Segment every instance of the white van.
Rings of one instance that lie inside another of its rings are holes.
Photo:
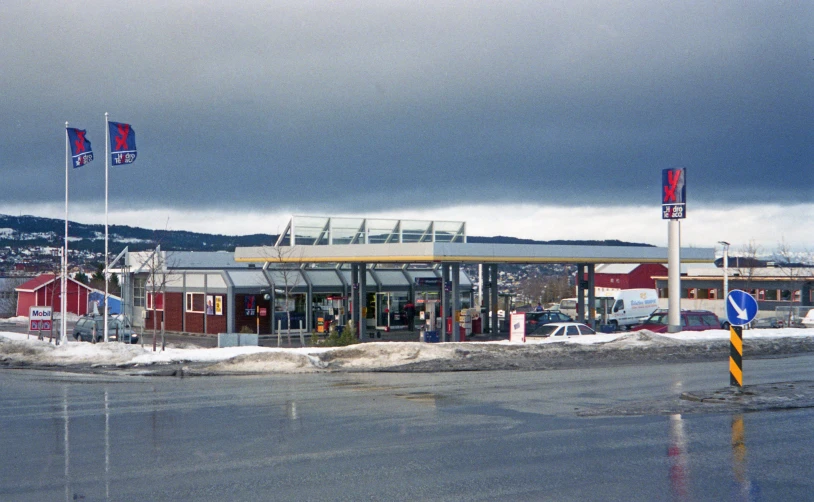
[[[578,302],[577,298],[565,298],[560,301],[558,310],[563,313],[575,319],[577,318],[577,308]],[[603,297],[597,296],[595,299],[595,315],[601,319],[605,308],[609,308],[614,303],[615,297]],[[584,304],[585,308],[584,312],[586,317],[590,316],[588,310],[589,302],[587,294],[584,299]],[[606,304],[609,307],[605,307]]]
[[[634,325],[639,324],[648,318],[654,311],[658,309],[658,292],[654,289],[630,289],[619,291],[615,298],[614,304],[608,317],[609,322],[615,329],[624,328]]]

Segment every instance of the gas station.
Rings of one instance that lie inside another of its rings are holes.
[[[333,270],[344,280],[348,296],[342,304],[350,319],[360,330],[361,340],[374,337],[369,329],[383,330],[404,329],[407,323],[402,314],[407,303],[412,302],[416,308],[416,325],[439,328],[439,341],[461,341],[460,324],[466,321],[466,312],[485,312],[482,319],[484,333],[496,333],[498,329],[498,267],[502,264],[552,263],[577,265],[577,278],[588,277],[577,284],[578,321],[594,323],[595,310],[584,311],[583,304],[594,305],[594,267],[602,263],[668,263],[668,248],[640,246],[601,246],[468,243],[465,222],[398,220],[304,216],[293,216],[274,246],[244,247],[235,249],[234,261],[271,271],[290,270]],[[683,248],[677,250],[682,263],[711,263],[714,259],[714,248]],[[460,269],[464,263],[481,265],[483,272],[479,295],[481,310],[476,303],[471,279]],[[279,281],[273,281],[272,296],[280,294]],[[311,309],[306,309],[306,325],[311,325]],[[436,323],[439,316],[450,321]]]

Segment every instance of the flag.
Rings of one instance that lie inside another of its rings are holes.
[[[93,160],[93,154],[90,141],[86,137],[86,130],[83,130],[75,128],[67,128],[67,132],[71,151],[72,164],[75,169],[88,163]]]
[[[136,150],[135,133],[129,124],[114,122],[108,122],[112,155],[111,160],[113,165],[121,165],[134,163],[137,154]]]

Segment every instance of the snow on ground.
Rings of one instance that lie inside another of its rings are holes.
[[[0,324],[17,324],[24,325],[28,324],[29,320],[28,316],[18,316],[5,319],[0,319]]]
[[[557,367],[550,364],[564,358],[590,357],[594,360],[608,355],[645,350],[666,350],[672,353],[681,348],[703,352],[711,343],[717,347],[725,347],[730,333],[724,329],[700,332],[685,332],[670,334],[657,334],[647,331],[607,334],[559,339],[529,339],[527,343],[503,341],[431,344],[416,342],[374,342],[334,348],[309,347],[301,348],[240,347],[218,348],[170,348],[155,352],[148,346],[105,343],[95,344],[71,341],[58,346],[25,334],[0,331],[0,364],[6,366],[76,369],[107,368],[147,368],[171,365],[188,365],[190,374],[290,373],[328,371],[397,371],[401,370],[440,371],[447,369],[477,369],[536,368]],[[814,342],[814,329],[786,329],[744,330],[744,342],[760,344],[764,340],[794,348],[793,341]],[[536,361],[537,366],[530,365],[529,361]]]

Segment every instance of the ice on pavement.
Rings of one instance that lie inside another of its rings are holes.
[[[154,352],[151,346],[104,343],[95,344],[72,341],[58,346],[25,334],[0,331],[0,363],[5,366],[55,368],[84,367],[152,367],[171,364],[191,364],[200,369],[201,373],[224,374],[253,373],[293,373],[327,371],[370,371],[393,370],[423,364],[440,371],[457,361],[457,369],[492,369],[503,364],[513,367],[511,362],[519,358],[532,358],[546,354],[551,357],[566,353],[596,353],[623,352],[645,348],[689,348],[727,343],[730,331],[724,330],[659,334],[645,331],[574,337],[565,339],[530,339],[525,343],[504,341],[427,344],[418,342],[373,342],[334,348],[309,347],[297,348],[241,347],[217,348],[171,348]],[[775,342],[795,340],[814,341],[814,329],[776,329],[746,330],[743,334],[745,343],[767,340]],[[478,366],[479,361],[488,360],[489,364]]]

